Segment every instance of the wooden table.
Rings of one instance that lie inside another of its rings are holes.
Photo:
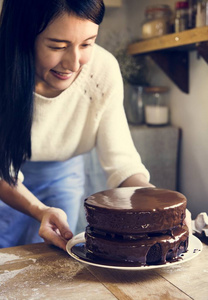
[[[151,299],[178,300],[195,299],[208,300],[208,245],[203,244],[203,250],[197,257],[192,260],[174,266],[157,269],[142,271],[129,271],[109,269],[86,265],[75,260],[63,251],[51,246],[42,243],[37,244],[8,248],[0,250],[0,300],[13,299],[31,299],[36,300],[43,299],[52,300],[50,299],[95,300],[105,300],[118,299],[122,300],[139,299]]]

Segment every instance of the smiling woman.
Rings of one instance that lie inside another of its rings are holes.
[[[109,188],[121,186],[152,186],[149,182],[149,173],[141,161],[132,141],[123,107],[123,85],[119,67],[115,58],[107,51],[95,44],[99,26],[103,19],[105,8],[102,0],[4,0],[0,23],[0,172],[0,211],[0,247],[5,247],[42,241],[38,234],[46,241],[65,249],[67,239],[71,238],[76,227],[81,200],[84,192],[84,170],[82,154],[96,148],[102,166],[107,176],[107,184]],[[17,180],[20,168],[24,175],[24,185]],[[14,170],[14,175],[9,171],[12,165]],[[15,210],[21,211],[31,217],[26,216]],[[8,207],[5,202],[15,209]]]
[[[98,25],[89,20],[81,19],[73,15],[63,14],[55,20],[37,37],[35,45],[36,53],[36,92],[47,97],[55,97],[68,87],[73,82],[80,72],[82,68],[90,59],[95,41],[98,31]]]

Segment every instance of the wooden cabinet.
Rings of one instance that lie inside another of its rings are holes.
[[[128,49],[128,53],[134,55],[149,55],[170,78],[183,92],[188,93],[189,91],[189,58],[188,53],[192,50],[197,50],[198,52],[205,60],[208,64],[208,26],[192,29],[178,33],[174,33],[151,39],[139,41],[129,45]]]

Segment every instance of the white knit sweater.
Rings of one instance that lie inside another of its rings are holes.
[[[123,84],[118,64],[115,58],[108,52],[96,44],[90,62],[83,67],[82,71],[70,87],[54,98],[48,98],[35,94],[34,113],[32,131],[32,161],[61,161],[66,160],[74,156],[90,151],[93,147],[97,148],[98,154],[102,167],[106,171],[108,178],[107,184],[110,188],[117,187],[123,180],[132,175],[138,173],[144,173],[149,180],[149,173],[141,162],[141,159],[134,146],[131,138],[123,107]]]

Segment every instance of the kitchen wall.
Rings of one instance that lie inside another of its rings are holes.
[[[188,207],[192,213],[194,219],[198,213],[204,211],[208,212],[208,158],[208,88],[208,66],[202,58],[198,59],[196,51],[190,52],[190,94],[185,94],[178,89],[154,63],[151,63],[151,84],[160,85],[166,85],[170,86],[171,90],[169,95],[170,99],[171,119],[171,124],[182,129],[182,139],[180,155],[179,180],[179,191],[183,193],[188,199]],[[100,28],[100,34],[98,43],[110,50],[115,49],[120,43],[124,43],[130,39],[133,40],[141,38],[141,24],[144,19],[144,11],[146,6],[150,4],[169,4],[173,9],[175,1],[169,0],[158,1],[156,0],[122,0],[123,4],[121,8],[107,8],[105,19]]]

